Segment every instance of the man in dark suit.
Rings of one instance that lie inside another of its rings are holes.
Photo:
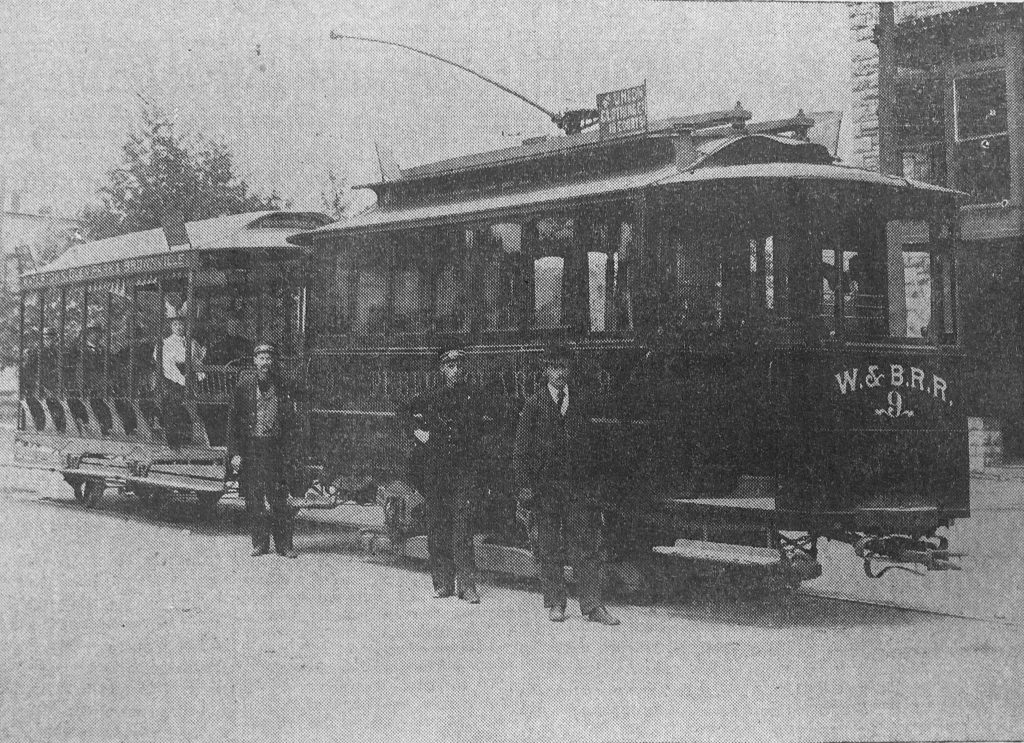
[[[412,458],[413,479],[425,498],[428,526],[428,550],[435,597],[444,598],[456,594],[469,603],[479,603],[470,519],[474,501],[478,498],[477,471],[480,461],[481,438],[489,424],[489,410],[480,391],[466,382],[463,370],[465,354],[461,348],[450,346],[440,349],[438,361],[442,384],[415,397],[408,406],[411,429],[415,440]]]
[[[239,474],[239,490],[246,503],[250,524],[254,558],[269,553],[271,533],[277,554],[291,558],[298,557],[293,545],[294,511],[287,501],[296,459],[294,455],[298,429],[294,398],[280,376],[277,364],[276,348],[270,343],[259,343],[253,350],[255,370],[241,375],[232,395],[228,421],[227,449],[230,467]]]
[[[566,540],[570,543],[581,611],[588,620],[607,625],[616,625],[620,623],[601,603],[600,514],[590,501],[586,482],[592,476],[587,449],[586,428],[589,424],[585,397],[578,387],[568,384],[571,355],[565,346],[556,345],[547,349],[541,359],[546,384],[525,402],[516,430],[513,463],[520,505],[533,511],[537,523],[539,555],[544,602],[552,622],[565,621],[566,592],[561,533],[564,527]]]

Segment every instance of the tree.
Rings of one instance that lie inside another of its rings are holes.
[[[87,206],[78,217],[81,236],[90,241],[161,227],[161,215],[172,209],[180,211],[185,222],[229,214],[282,208],[282,200],[276,193],[266,196],[252,192],[238,173],[232,156],[226,145],[197,134],[178,134],[170,118],[155,104],[145,101],[141,109],[142,133],[130,134],[122,149],[122,162],[108,173],[108,183],[99,189],[100,204]],[[0,366],[17,362],[19,314],[17,294],[6,285],[0,287]],[[73,243],[67,232],[59,232],[44,237],[38,255],[45,264],[58,257]]]
[[[161,216],[172,210],[179,210],[185,222],[238,213],[281,208],[282,200],[276,192],[266,196],[252,192],[238,173],[233,157],[225,144],[211,140],[199,134],[180,134],[164,111],[151,102],[145,102],[141,110],[142,132],[130,134],[122,149],[122,163],[108,172],[109,183],[100,188],[101,204],[86,207],[80,216],[85,238],[93,240],[161,227]]]
[[[346,219],[350,216],[355,204],[350,191],[345,180],[339,177],[331,170],[328,175],[328,182],[320,194],[324,212],[338,221]]]

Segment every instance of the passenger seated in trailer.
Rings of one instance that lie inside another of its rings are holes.
[[[54,423],[59,431],[65,430],[66,423],[64,411],[57,399],[60,395],[59,374],[59,366],[62,362],[61,357],[61,351],[56,330],[51,327],[43,327],[43,345],[37,356],[38,368],[38,396],[44,399],[53,419]]]
[[[186,391],[186,380],[185,376],[187,356],[185,333],[185,318],[179,315],[172,315],[169,319],[171,333],[162,340],[162,371],[164,378],[163,417],[168,446],[176,447],[191,441],[191,421],[184,406]],[[202,364],[206,356],[206,348],[193,338],[191,342],[192,358],[194,364]],[[205,373],[197,372],[196,379],[201,382],[205,379]]]
[[[104,368],[106,355],[104,340],[104,329],[102,325],[95,323],[88,326],[85,331],[83,349],[83,363],[84,389],[88,392],[102,396],[105,390]]]
[[[225,320],[225,326],[221,328],[216,328],[211,332],[212,338],[206,358],[206,363],[212,365],[226,365],[233,362],[237,363],[247,361],[253,344],[252,340],[244,334],[244,324],[238,317],[228,316]]]
[[[43,343],[40,349],[31,348],[27,350],[22,377],[22,395],[34,394],[39,397],[46,398],[55,397],[58,392],[58,368],[61,361],[61,356],[58,344],[56,331],[50,327],[44,327],[42,334]]]
[[[68,355],[69,363],[68,375],[66,384],[72,389],[77,389],[77,374],[80,365],[82,386],[79,400],[85,411],[80,410],[75,416],[82,418],[84,423],[88,418],[95,418],[99,424],[100,432],[104,435],[110,432],[112,425],[111,414],[104,401],[111,391],[111,386],[107,384],[107,354],[105,344],[105,329],[100,323],[94,323],[87,326],[79,343],[75,343]]]
[[[141,326],[137,326],[135,333],[136,340],[134,346],[127,344],[112,354],[112,365],[121,389],[128,390],[131,383],[129,377],[130,362],[134,362],[135,375],[134,392],[143,395],[153,392],[155,388],[155,359],[154,342],[145,339],[145,331]]]

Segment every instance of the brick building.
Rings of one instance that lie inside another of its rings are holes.
[[[1006,3],[950,2],[918,2],[910,3],[855,3],[850,5],[853,101],[851,164],[953,187],[966,193],[961,210],[963,249],[959,263],[961,335],[965,351],[970,413],[992,429],[1000,429],[1007,452],[1018,455],[1024,453],[1024,163],[1024,6]],[[988,434],[982,440],[998,443],[999,437]]]

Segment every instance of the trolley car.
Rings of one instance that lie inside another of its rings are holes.
[[[285,241],[290,236],[331,222],[324,214],[292,212],[258,212],[187,223],[180,243],[161,228],[78,245],[48,266],[22,276],[20,418],[15,444],[15,461],[60,471],[82,503],[94,507],[106,488],[119,487],[147,501],[173,494],[195,496],[206,506],[214,505],[226,490],[225,437],[229,392],[241,368],[250,363],[254,340],[271,339],[280,347],[286,374],[301,379],[304,353],[306,251]],[[174,342],[172,325],[185,332]],[[184,357],[169,358],[173,345]]]
[[[635,566],[651,559],[724,559],[781,567],[792,583],[820,574],[816,548],[821,537],[852,543],[871,576],[877,563],[957,568],[941,529],[969,514],[967,433],[957,323],[955,191],[839,165],[825,147],[810,140],[811,118],[754,123],[740,108],[651,123],[647,130],[609,135],[593,131],[526,141],[521,146],[405,169],[375,184],[376,207],[338,224],[319,214],[280,212],[240,215],[188,224],[189,243],[169,248],[161,229],[90,243],[22,279],[21,406],[16,458],[60,471],[87,506],[113,485],[147,500],[168,493],[195,493],[208,505],[225,493],[224,414],[228,391],[255,338],[273,338],[283,350],[285,370],[303,390],[312,493],[330,492],[328,506],[346,498],[383,507],[392,543],[409,555],[424,555],[420,499],[408,479],[409,438],[401,406],[436,380],[433,355],[439,343],[457,341],[469,349],[469,375],[501,404],[482,471],[478,548],[480,568],[531,573],[527,535],[516,519],[510,471],[512,433],[521,403],[540,383],[539,351],[555,339],[576,349],[576,378],[602,406],[590,421],[592,464],[612,563]],[[174,395],[162,353],[171,317],[185,320],[180,390]]]
[[[969,513],[968,448],[956,320],[956,194],[948,189],[839,165],[825,146],[809,141],[809,117],[750,124],[750,113],[737,109],[655,122],[644,131],[609,136],[593,131],[527,141],[520,146],[406,169],[372,185],[378,206],[358,216],[289,239],[314,250],[308,334],[312,444],[336,488],[394,483],[389,512],[396,533],[415,513],[415,491],[405,483],[410,442],[399,412],[401,403],[434,382],[432,350],[455,339],[469,348],[470,377],[505,403],[489,448],[478,544],[497,565],[530,565],[501,550],[524,542],[515,520],[509,466],[512,432],[520,404],[541,382],[536,360],[545,342],[561,340],[577,349],[576,379],[604,404],[592,420],[591,449],[612,560],[642,560],[651,554],[699,559],[725,554],[722,545],[735,545],[743,560],[783,565],[794,582],[820,575],[816,548],[821,537],[851,543],[873,577],[876,564],[914,563],[932,570],[959,567],[939,530]]]

